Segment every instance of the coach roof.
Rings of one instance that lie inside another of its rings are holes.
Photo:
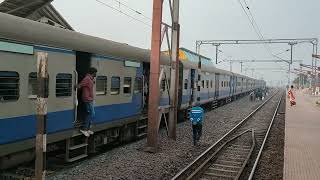
[[[150,56],[150,50],[134,47],[129,45],[108,40],[68,30],[55,27],[45,24],[14,16],[2,13],[0,13],[0,22],[1,26],[0,31],[0,38],[5,39],[12,40],[20,42],[36,44],[79,51],[92,53],[100,55],[120,57],[130,60],[141,61],[149,62]],[[164,54],[160,56],[163,64],[167,64],[170,62],[170,58]]]

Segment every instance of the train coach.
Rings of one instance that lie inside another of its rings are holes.
[[[47,89],[48,100],[47,131],[48,152],[63,151],[64,157],[67,162],[72,162],[87,157],[89,152],[94,152],[97,147],[115,142],[122,142],[146,135],[147,119],[146,115],[148,98],[148,84],[150,51],[135,47],[58,28],[5,14],[0,13],[0,153],[0,169],[6,169],[27,161],[31,161],[36,156],[34,151],[36,128],[35,103],[37,92],[36,62],[38,52],[48,53],[48,61],[49,81]],[[264,81],[258,82],[251,78],[215,68],[210,59],[183,48],[182,47],[180,60],[179,89],[179,111],[182,117],[189,107],[198,102],[204,105],[213,106],[218,103],[223,103],[248,93],[256,88],[265,86]],[[94,120],[92,130],[96,133],[88,138],[84,137],[78,130],[78,126],[83,117],[83,104],[78,96],[81,94],[73,88],[85,75],[90,66],[98,68],[95,90],[95,102],[96,116]],[[170,58],[163,53],[161,57],[161,67],[164,73],[161,80],[160,93],[160,107],[169,107],[169,100]],[[201,61],[201,68],[199,72],[198,66],[199,57]]]

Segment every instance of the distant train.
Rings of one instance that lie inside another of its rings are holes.
[[[58,28],[9,15],[0,13],[0,152],[0,169],[5,169],[33,159],[35,155],[35,140],[36,128],[35,101],[38,88],[36,70],[37,52],[48,52],[48,64],[49,78],[48,91],[47,152],[53,152],[58,150],[64,152],[66,161],[70,162],[85,158],[89,152],[94,152],[97,147],[117,141],[124,141],[145,135],[147,127],[146,113],[148,98],[149,63],[150,51],[111,41],[86,35]],[[258,88],[265,88],[265,81],[257,80],[241,75],[215,68],[210,59],[196,54],[182,47],[180,54],[179,114],[183,117],[188,108],[197,101],[204,105],[212,106],[218,103],[224,103],[250,92]],[[93,125],[94,135],[88,138],[79,133],[78,124],[83,116],[83,105],[73,86],[81,81],[90,66],[96,67],[98,71],[95,90],[96,94],[95,100],[96,116]],[[170,76],[170,58],[163,53],[161,57],[161,66],[165,73],[161,82],[161,89],[160,106],[165,107],[169,105],[168,87]],[[201,71],[198,71],[198,62],[201,58]]]

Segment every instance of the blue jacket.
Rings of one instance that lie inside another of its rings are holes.
[[[190,113],[189,111],[189,115],[190,121],[191,121],[193,125],[200,124],[204,123],[203,122],[203,116],[204,112],[203,108],[202,108],[198,106],[194,106],[196,107],[192,107]]]

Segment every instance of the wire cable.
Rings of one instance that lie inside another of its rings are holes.
[[[263,39],[260,34],[256,28],[254,23],[253,22],[254,19],[251,19],[248,13],[245,8],[241,2],[241,0],[238,0],[238,1],[241,6],[241,7],[245,13],[247,17],[255,32],[258,36],[260,40]]]
[[[94,0],[97,2],[103,5],[104,6],[105,6],[124,15],[143,24],[151,28],[152,26],[149,24],[141,20],[136,18],[131,15],[121,11],[121,10],[118,9],[106,3],[99,0]]]
[[[145,15],[141,12],[131,7],[126,4],[125,4],[122,2],[118,0],[112,0],[118,3],[123,6],[139,15],[140,15],[152,22],[152,19],[149,17]]]
[[[245,13],[247,17],[255,32],[260,40],[265,40],[265,39],[262,33],[261,34],[261,30],[256,22],[256,21],[252,13],[251,13],[250,9],[248,5],[245,1],[246,0],[243,0],[245,5],[246,5],[247,9],[246,11],[246,9],[242,3],[241,0],[238,0],[238,1],[241,6],[241,7]],[[269,54],[272,56],[274,56],[269,45],[268,47],[265,43],[264,46]]]

